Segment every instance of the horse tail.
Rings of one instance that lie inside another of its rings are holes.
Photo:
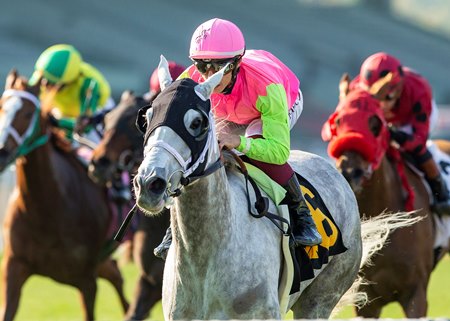
[[[363,248],[362,249],[362,257],[360,265],[360,269],[365,266],[370,266],[372,263],[372,258],[388,241],[388,235],[397,229],[410,226],[422,220],[425,217],[412,215],[417,211],[412,211],[408,212],[389,213],[383,212],[380,215],[368,218],[364,217],[361,218],[361,236]],[[345,306],[352,305],[360,308],[368,302],[368,298],[365,292],[358,291],[359,287],[366,282],[363,275],[359,273],[353,284],[340,300],[333,311],[332,315],[334,315]]]

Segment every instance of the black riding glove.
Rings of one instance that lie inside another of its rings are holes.
[[[407,141],[412,139],[413,138],[412,135],[409,134],[400,130],[393,126],[389,126],[389,131],[391,140],[393,140],[399,144],[401,146]]]

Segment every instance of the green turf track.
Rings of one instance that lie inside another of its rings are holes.
[[[53,321],[64,320],[82,320],[82,315],[80,308],[80,301],[77,291],[70,287],[58,284],[47,278],[32,276],[25,285],[16,321],[32,321],[49,320]],[[450,317],[450,257],[446,256],[439,264],[437,269],[433,272],[429,289],[429,310],[428,317],[434,318],[441,317]],[[100,280],[95,311],[96,319],[100,321],[122,320],[122,315],[117,297],[111,285],[104,280]],[[128,299],[132,296],[137,276],[137,269],[132,263],[122,267],[125,279],[125,288]],[[398,304],[391,304],[383,310],[382,318],[403,318]],[[163,320],[160,302],[152,311],[151,317],[146,320]],[[351,309],[345,309],[335,318],[350,318],[354,316]],[[292,315],[288,314],[287,318],[292,320]]]

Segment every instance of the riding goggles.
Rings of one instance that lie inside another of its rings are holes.
[[[217,72],[223,68],[229,63],[228,68],[224,71],[224,75],[232,71],[235,67],[235,58],[230,58],[232,59],[193,59],[194,64],[199,72],[202,74],[206,74],[211,69],[215,72],[213,73]]]

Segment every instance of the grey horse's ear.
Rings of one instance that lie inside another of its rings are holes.
[[[206,81],[195,86],[195,91],[198,96],[204,101],[208,100],[213,92],[214,88],[220,83],[223,77],[225,72],[229,67],[230,63],[227,63],[221,70],[214,74],[206,80]]]
[[[160,57],[160,62],[158,68],[158,77],[160,85],[161,91],[162,91],[169,86],[172,82],[173,81],[170,73],[169,66],[169,65],[166,59],[162,54]]]

